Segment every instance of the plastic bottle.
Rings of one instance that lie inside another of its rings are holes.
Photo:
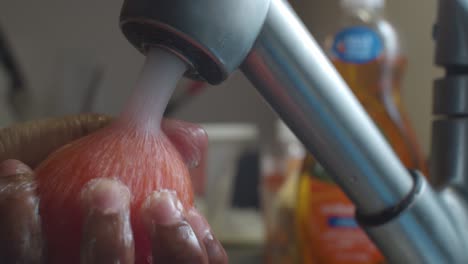
[[[332,62],[386,138],[406,167],[427,172],[425,161],[400,99],[400,89],[402,78],[406,65],[406,59],[402,51],[396,31],[384,17],[384,0],[342,0],[343,14],[340,28],[326,39],[324,48]],[[370,264],[385,263],[384,258],[373,244],[355,222],[353,204],[330,178],[326,171],[316,162],[312,156],[308,155],[304,163],[300,183],[297,216],[297,222],[302,263],[327,264]]]
[[[263,213],[266,232],[265,259],[264,263],[268,264],[297,263],[299,255],[298,250],[297,239],[295,235],[295,216],[297,201],[297,194],[299,179],[299,175],[306,152],[302,144],[282,121],[278,120],[276,124],[276,144],[272,144],[269,150],[263,153],[262,162],[262,179],[261,188]]]

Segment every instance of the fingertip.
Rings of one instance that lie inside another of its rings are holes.
[[[190,224],[185,220],[185,211],[175,192],[168,190],[161,190],[151,194],[142,205],[142,211],[144,222],[148,230],[152,244],[153,263],[186,263],[201,264],[208,263],[207,256],[202,243],[198,238]]]
[[[153,263],[165,263],[196,264],[205,264],[209,263],[203,244],[199,241],[191,226],[185,221],[181,221],[179,224],[166,226],[158,225],[154,225],[154,230],[151,234],[152,247]]]
[[[200,126],[196,124],[190,123],[185,122],[177,120],[165,119],[162,124],[163,129],[166,134],[169,138],[173,144],[178,150],[188,167],[191,168],[197,167],[206,151],[208,142],[208,136],[205,130]]]
[[[187,219],[190,224],[197,234],[201,236],[201,238],[202,238],[209,233],[211,229],[208,223],[202,215],[194,208],[193,208],[188,211],[188,212],[186,216]]]
[[[34,182],[31,169],[23,163],[16,160],[6,160],[0,164],[0,210],[1,214],[0,219],[0,255],[1,263],[40,263],[42,258],[42,252],[43,244],[40,220],[38,213],[39,199],[36,195],[35,190],[36,185]]]
[[[129,189],[124,184],[117,180],[104,178],[100,179],[94,179],[89,182],[84,188],[81,194],[81,197],[84,207],[90,210],[97,210],[104,214],[113,214],[118,213],[125,210],[129,207],[131,197]]]
[[[156,225],[165,225],[163,226],[173,225],[183,221],[183,207],[177,196],[175,191],[167,190],[154,191],[151,195],[150,194],[142,205],[142,209],[143,219],[147,226]]]
[[[206,250],[206,251],[209,261],[210,264],[227,264],[228,262],[228,257],[222,245],[218,239],[216,239],[212,233],[210,233],[202,240]]]
[[[206,131],[201,125],[195,124],[191,124],[185,129],[187,129],[192,133],[190,133],[193,138],[196,139],[197,143],[201,146],[206,146],[208,142],[208,135]]]
[[[187,155],[186,159],[186,163],[189,164],[189,168],[194,168],[199,166],[203,159],[208,147],[208,135],[206,131],[200,126],[196,125],[191,132],[191,135],[194,143],[194,147],[198,150],[192,156],[188,155]]]
[[[221,264],[228,263],[228,258],[226,253],[223,247],[220,242],[213,234],[211,228],[206,220],[196,209],[192,208],[187,214],[187,219],[190,224],[199,238],[199,239],[203,244],[205,248],[209,263],[216,264]]]
[[[134,263],[134,240],[130,220],[130,210],[129,206],[131,198],[129,189],[119,181],[111,179],[102,178],[90,181],[84,188],[81,195],[85,217],[83,228],[81,246],[81,262],[90,264],[99,263],[118,263],[127,264]]]
[[[6,197],[6,196],[19,197],[26,195],[29,197],[35,197],[35,192],[37,185],[34,179],[33,171],[25,164],[20,161],[12,159],[4,161],[0,163],[0,184],[1,196]]]
[[[31,168],[22,162],[18,160],[13,159],[9,159],[0,163],[0,178],[3,177],[15,175],[20,174],[32,173],[32,172]]]

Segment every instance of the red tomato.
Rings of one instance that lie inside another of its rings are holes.
[[[49,263],[79,263],[79,249],[83,217],[80,206],[80,192],[85,184],[95,177],[106,177],[119,179],[129,187],[132,193],[131,210],[131,219],[135,242],[136,263],[150,263],[151,255],[149,238],[140,218],[140,207],[145,198],[153,191],[161,189],[175,190],[185,209],[193,206],[193,194],[188,170],[179,153],[160,129],[137,128],[117,122],[109,126],[63,147],[54,153],[36,169],[39,194],[41,199],[40,210],[47,242]]]

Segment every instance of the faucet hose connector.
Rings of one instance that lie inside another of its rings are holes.
[[[135,0],[125,0],[120,14],[120,27],[127,39],[139,50],[144,53],[152,46],[157,46],[168,49],[189,63],[190,69],[185,75],[193,79],[204,80],[211,84],[218,84],[225,80],[242,63],[252,47],[264,23],[269,6],[270,0]]]

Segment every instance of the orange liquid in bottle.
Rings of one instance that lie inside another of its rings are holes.
[[[336,60],[332,61],[334,65],[358,99],[385,137],[404,165],[408,168],[421,170],[427,176],[427,165],[413,129],[410,123],[406,112],[401,103],[401,94],[400,94],[402,78],[406,67],[406,59],[402,56],[390,60],[383,57],[371,62],[364,64],[354,65]]]
[[[354,220],[354,207],[352,203],[310,154],[305,161],[299,186],[299,195],[297,211],[297,223],[302,263],[311,264],[374,264],[385,263],[385,259],[363,231],[357,225]],[[400,95],[401,80],[406,64],[405,58],[401,56],[390,60],[382,56],[366,64],[355,64],[343,62],[337,59],[332,61],[334,65],[387,140],[406,167],[427,173],[427,168],[423,154],[417,142],[415,134],[401,104]]]

